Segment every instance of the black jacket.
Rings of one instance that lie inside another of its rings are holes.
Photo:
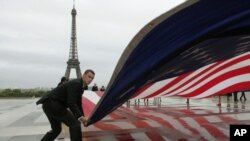
[[[72,112],[76,118],[78,118],[84,115],[82,107],[82,95],[84,91],[84,88],[82,79],[75,79],[70,81],[69,81],[53,89],[49,94],[44,96],[39,100],[38,99],[37,104],[40,104],[47,100],[46,99],[50,98],[50,99],[59,101],[65,108],[69,108]]]

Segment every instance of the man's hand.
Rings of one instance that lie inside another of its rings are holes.
[[[85,126],[87,121],[88,120],[84,117],[82,116],[77,119]]]

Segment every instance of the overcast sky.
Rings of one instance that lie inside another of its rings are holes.
[[[55,87],[65,73],[69,55],[71,30],[71,11],[73,7],[73,0],[0,0],[0,88],[24,88],[47,87]],[[96,71],[96,75],[91,87],[96,82],[98,86],[107,85],[115,68],[117,62],[125,48],[139,30],[150,21],[169,10],[185,1],[183,0],[76,0],[75,5],[77,12],[76,20],[77,34],[77,41],[78,55],[82,72],[86,69],[90,68]],[[76,77],[75,70],[71,70],[70,78]]]

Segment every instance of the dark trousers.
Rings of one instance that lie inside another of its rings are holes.
[[[244,100],[246,100],[245,92],[243,90],[240,98],[241,101],[243,97]]]
[[[238,100],[237,93],[239,92],[235,92],[233,93],[234,97],[234,101],[237,102]]]
[[[63,123],[69,127],[71,141],[82,141],[82,137],[81,130],[80,122],[64,107],[61,103],[55,100],[47,99],[43,104],[43,109],[51,125],[51,130],[45,134],[45,136],[40,140],[43,141],[54,141],[61,131],[61,123]]]

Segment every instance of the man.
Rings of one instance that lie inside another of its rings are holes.
[[[39,100],[38,99],[37,104],[43,104],[42,108],[48,119],[51,125],[52,130],[46,133],[44,137],[40,140],[43,141],[52,141],[60,134],[61,130],[61,123],[63,123],[69,127],[71,141],[80,141],[82,140],[82,136],[80,122],[85,125],[86,120],[84,116],[83,110],[82,107],[82,96],[84,89],[84,87],[90,84],[94,78],[95,74],[94,71],[89,69],[84,72],[81,79],[75,79],[67,82],[59,86],[54,89],[47,95],[43,97]],[[67,109],[68,107],[70,110],[69,112]]]
[[[105,91],[105,87],[103,85],[100,90],[101,91]]]
[[[95,82],[93,88],[92,86],[92,91],[98,91],[98,87],[96,83]]]
[[[243,97],[244,101],[246,101],[247,100],[245,95],[245,91],[241,91],[240,101],[241,99],[241,102]]]
[[[68,81],[67,77],[63,76],[61,79],[61,80],[58,84],[57,86],[59,86],[67,82]]]

